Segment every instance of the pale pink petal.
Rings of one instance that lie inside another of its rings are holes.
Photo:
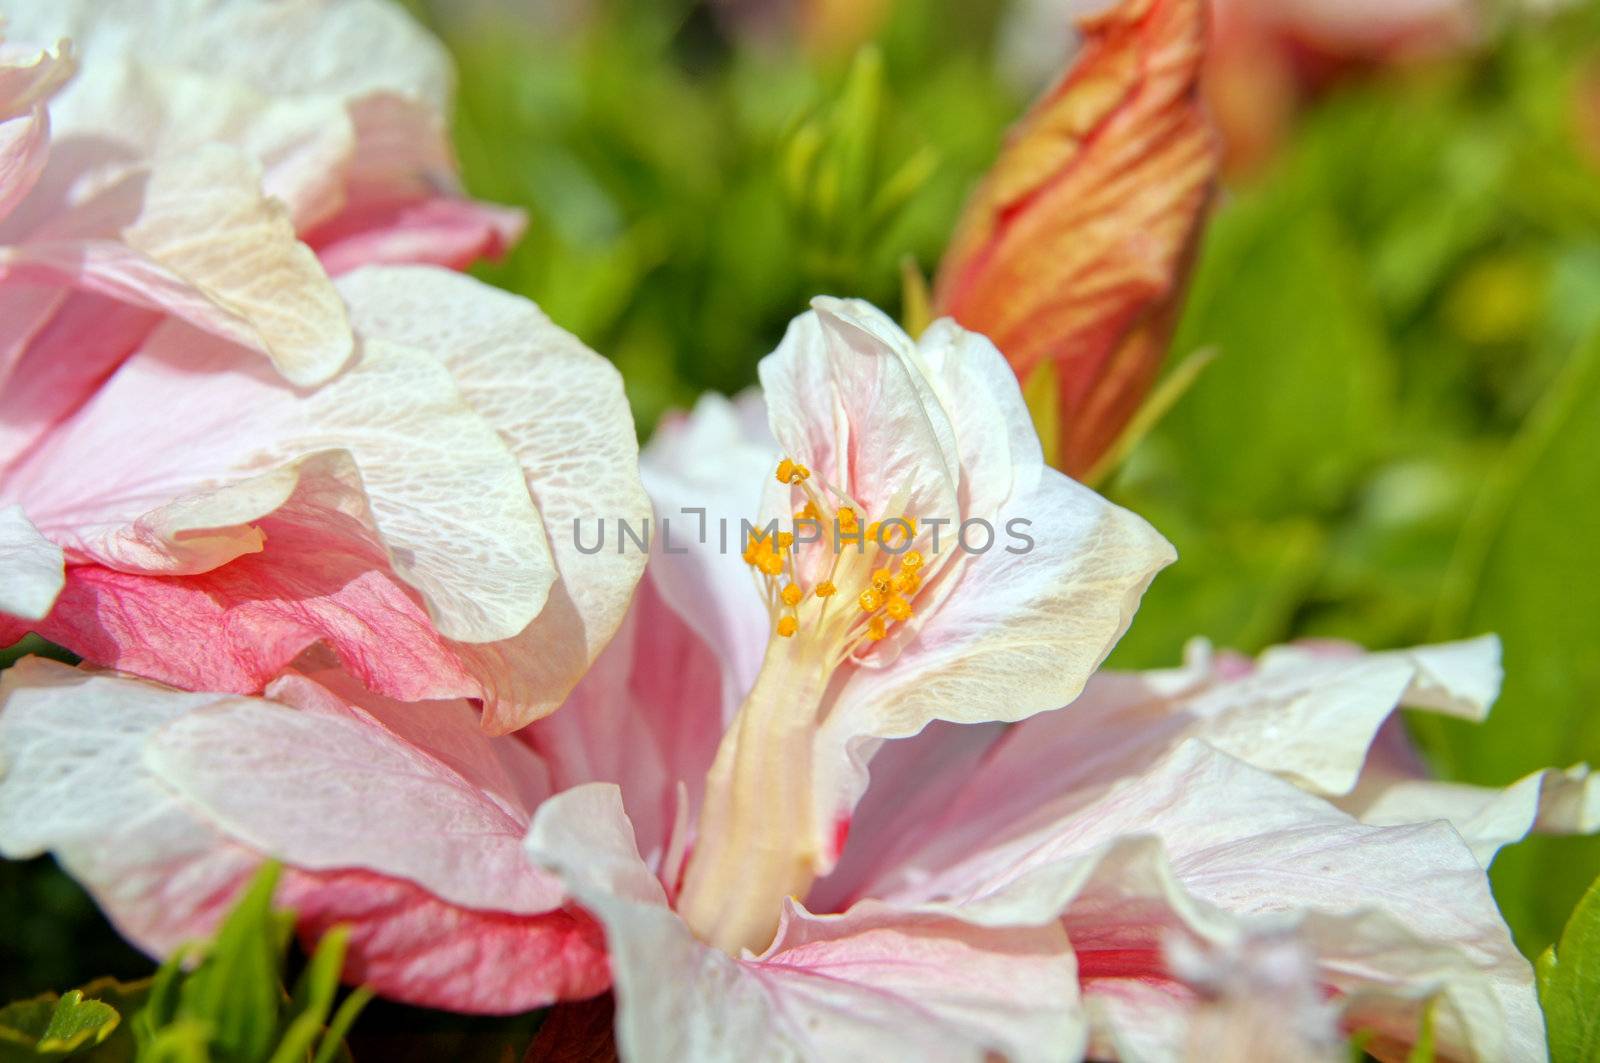
[[[47,661],[28,659],[9,670],[0,684],[0,849],[15,859],[50,851],[92,894],[121,932],[157,957],[212,932],[265,855],[226,835],[144,769],[150,738],[196,714],[266,708],[287,715],[293,710],[256,700],[183,693],[127,679],[93,675]],[[298,909],[298,930],[309,943],[334,924],[347,924],[352,937],[344,976],[403,1002],[482,1013],[513,1013],[599,992],[609,980],[599,928],[582,913],[562,908],[518,915],[505,908],[474,909],[451,904],[410,881],[351,867],[314,871],[287,865],[277,900]],[[331,825],[351,810],[333,807],[322,817]],[[454,750],[474,741],[456,727]],[[403,825],[408,805],[386,810]]]
[[[812,312],[796,317],[778,348],[759,365],[772,431],[784,455],[810,467],[821,481],[865,506],[862,521],[908,514],[920,521],[959,519],[956,495],[960,474],[954,431],[947,414],[932,396],[924,373],[917,369],[912,341],[878,310],[861,301],[818,298]],[[787,518],[795,507],[786,506],[780,516]]]
[[[673,843],[689,844],[688,829],[698,816],[705,778],[724,730],[723,675],[719,660],[683,619],[664,602],[656,583],[654,562],[637,589],[631,611],[614,640],[581,681],[559,711],[517,733],[545,758],[557,791],[592,782],[613,782],[620,787],[642,854],[658,875],[675,878],[675,869],[666,867]]]
[[[359,520],[333,507],[344,492],[319,500],[311,482],[304,478],[287,505],[256,524],[266,542],[265,549],[199,575],[151,577],[85,564],[71,566],[55,612],[36,627],[40,634],[95,663],[191,689],[256,693],[309,646],[324,640],[369,688],[406,701],[483,696],[483,686],[465,671],[451,643],[439,636],[417,596],[391,574],[382,547]]]
[[[769,634],[770,620],[742,557],[743,522],[757,523],[764,487],[776,468],[779,449],[768,428],[761,393],[751,389],[732,401],[712,392],[700,397],[691,413],[665,417],[641,455],[641,474],[653,502],[658,531],[649,571],[662,596],[722,662],[727,681],[728,719],[756,680]]]
[[[64,584],[64,560],[60,548],[43,537],[28,519],[19,505],[0,508],[0,613],[27,620],[38,620],[49,613]]]
[[[1541,1031],[1529,964],[1515,949],[1478,863],[1453,830],[1441,823],[1388,828],[1360,825],[1316,796],[1192,741],[1146,772],[1058,822],[978,852],[888,894],[891,903],[930,905],[933,910],[992,925],[1033,925],[1059,912],[1073,942],[1088,997],[1099,983],[1160,976],[1162,941],[1175,931],[1223,941],[1240,926],[1297,927],[1310,938],[1318,957],[1319,979],[1350,1002],[1346,1021],[1374,1023],[1395,1037],[1414,1037],[1423,1001],[1442,993],[1441,1045],[1457,1053],[1469,1043],[1482,1058],[1523,1058],[1525,1042]]]
[[[194,5],[183,0],[84,2],[80,0],[22,0],[12,12],[13,31],[34,41],[72,37],[84,57],[84,72],[52,105],[60,134],[72,145],[73,165],[59,176],[57,185],[101,183],[119,165],[189,152],[205,144],[232,144],[261,164],[263,188],[283,203],[302,234],[327,224],[368,229],[370,250],[390,260],[415,250],[420,261],[440,262],[439,233],[425,249],[401,232],[386,242],[375,231],[377,205],[443,199],[460,195],[445,119],[451,110],[452,70],[444,49],[396,5],[378,0],[328,0],[312,3]],[[508,235],[503,222],[479,237],[485,242]],[[340,256],[348,269],[353,246]]]
[[[53,50],[0,40],[0,121],[7,121],[27,114],[59,92],[77,70],[71,46],[63,41]],[[0,27],[0,31],[13,38],[17,36],[8,17],[7,24]],[[61,33],[39,37],[38,41],[61,41]]]
[[[1468,843],[1486,868],[1501,848],[1533,833],[1582,834],[1600,832],[1600,778],[1583,763],[1564,770],[1550,769],[1533,772],[1503,789],[1432,780],[1415,754],[1398,720],[1392,720],[1381,734],[1354,790],[1336,800],[1340,807],[1366,822],[1386,826],[1446,819]]]
[[[4,219],[31,190],[43,169],[48,150],[49,124],[48,114],[42,106],[36,106],[32,111],[0,122],[0,220]]]
[[[818,1060],[888,1058],[981,1061],[997,1055],[1016,1060],[1068,1059],[1083,1035],[1076,1017],[1072,959],[1059,930],[988,931],[949,919],[879,910],[818,919],[791,905],[774,948],[764,956],[736,959],[698,942],[666,904],[659,884],[639,857],[616,789],[588,785],[559,795],[540,808],[529,836],[529,849],[539,861],[558,870],[578,898],[605,924],[617,996],[616,1038],[622,1055],[632,1060]]]
[[[311,250],[299,242],[281,204],[263,196],[258,166],[239,150],[219,144],[209,144],[127,174],[91,198],[54,217],[20,243],[0,250],[0,274],[74,285],[177,316],[223,338],[266,354],[288,379],[302,386],[324,382],[348,360],[354,346],[343,304]]]
[[[217,702],[217,695],[184,693],[118,679],[97,677],[51,661],[26,657],[0,676],[0,852],[12,860],[52,852],[65,870],[84,884],[120,931],[143,948],[162,954],[209,931],[226,911],[231,898],[260,862],[260,856],[229,842],[194,818],[140,766],[146,736],[186,713]]]
[[[413,882],[449,904],[527,916],[559,908],[563,898],[559,885],[526,862],[520,847],[532,808],[505,800],[459,769],[464,763],[481,770],[493,751],[481,747],[472,760],[448,764],[427,747],[410,743],[382,726],[382,715],[318,695],[314,684],[291,676],[268,688],[273,701],[241,699],[189,713],[154,735],[144,757],[149,772],[228,836],[254,850],[271,853],[294,866],[313,871],[363,868]],[[478,730],[476,714],[460,701],[428,706],[454,742],[489,743]],[[525,747],[512,743],[507,748],[532,760]]]
[[[497,734],[512,730],[554,710],[617,630],[646,561],[644,550],[582,549],[580,528],[598,523],[644,525],[651,507],[640,480],[636,436],[619,374],[611,364],[549,321],[532,303],[450,272],[425,266],[363,269],[339,281],[360,333],[432,353],[449,371],[467,404],[494,428],[516,458],[547,530],[556,580],[539,614],[507,643],[459,650],[475,673],[484,676],[489,695],[484,727]]]
[[[7,334],[6,349],[0,352],[0,476],[23,459],[50,429],[77,409],[144,340],[161,320],[159,314],[96,293],[67,290],[55,285],[33,285],[11,282],[0,284],[0,317]]]
[[[351,935],[344,976],[349,983],[369,985],[388,998],[429,1007],[475,1014],[520,1014],[564,1000],[580,1000],[606,990],[611,979],[601,926],[580,910],[563,908],[531,916],[453,906],[404,880],[359,871],[289,872],[279,888],[279,902],[296,910],[298,931],[308,945],[334,926],[347,926]]]
[[[350,99],[383,89],[416,97],[443,112],[448,106],[452,73],[446,52],[399,6],[379,0],[323,0],[268,4],[196,4],[189,0],[13,0],[7,7],[7,35],[16,40],[45,41],[71,38],[87,69],[119,57],[140,58],[153,64],[185,69],[244,85],[268,96],[327,95]]]
[[[364,265],[422,263],[460,270],[481,259],[499,259],[520,236],[526,221],[520,212],[451,197],[432,198],[371,205],[347,211],[309,233],[306,238],[329,273],[337,275]]]
[[[244,351],[170,322],[81,409],[0,482],[0,489],[23,502],[39,528],[77,559],[131,571],[197,573],[260,549],[263,539],[254,522],[285,503],[308,474],[333,510],[356,516],[380,537],[396,575],[418,591],[441,633],[451,637],[484,641],[518,634],[539,611],[555,574],[547,542],[515,456],[458,392],[447,370],[431,355],[390,343],[367,342],[359,364],[316,392],[300,393],[282,384]],[[175,393],[184,397],[183,415],[149,423],[148,411],[162,409]],[[90,465],[100,471],[92,481],[74,473]],[[475,499],[469,512],[454,504],[461,496]],[[130,438],[126,424],[148,426]]]

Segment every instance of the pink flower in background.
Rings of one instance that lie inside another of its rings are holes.
[[[460,198],[442,127],[451,71],[439,47],[394,7],[365,0],[301,0],[272,4],[26,2],[9,10],[8,35],[61,43],[47,50],[7,44],[0,61],[0,587],[0,645],[33,630],[92,661],[192,689],[256,693],[307,645],[325,641],[372,688],[403,699],[469,697],[485,702],[487,727],[507,731],[556,707],[620,622],[643,559],[579,554],[569,528],[579,514],[643,518],[632,422],[614,369],[524,301],[437,268],[384,262],[460,264],[497,249],[520,227],[514,214]]]
[[[350,976],[403,1001],[501,1013],[614,989],[618,1048],[627,1060],[790,1058],[1177,1058],[1196,1038],[1243,1037],[1271,1000],[1298,1048],[1320,1052],[1353,1029],[1372,1029],[1380,1056],[1402,1056],[1432,1006],[1442,1056],[1538,1059],[1543,1036],[1530,973],[1494,908],[1483,866],[1498,845],[1532,829],[1592,828],[1596,800],[1583,771],[1543,773],[1505,791],[1445,789],[1391,772],[1386,729],[1398,705],[1481,717],[1499,681],[1493,640],[1391,654],[1285,648],[1253,662],[1197,648],[1180,670],[1086,677],[1116,638],[1167,546],[1141,523],[1041,465],[1013,376],[988,342],[941,323],[916,346],[868,307],[821,300],[763,366],[770,430],[750,406],[713,398],[661,430],[643,457],[659,520],[703,506],[709,534],[689,515],[662,536],[623,628],[558,713],[508,738],[484,738],[469,705],[389,701],[310,657],[256,699],[176,692],[135,680],[26,660],[5,676],[0,714],[0,849],[13,858],[52,850],[130,938],[156,953],[207,929],[260,858],[286,862],[284,894],[310,937],[337,920],[353,925]],[[863,525],[905,512],[1037,516],[1035,552],[938,556],[920,520],[921,566],[833,563],[818,546],[721,552],[718,521],[807,510]],[[902,620],[872,598],[882,574],[912,609]]]

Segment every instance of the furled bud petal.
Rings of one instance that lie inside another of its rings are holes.
[[[1217,170],[1217,151],[1199,102],[1197,85],[1204,49],[1204,7],[1201,0],[1123,0],[1112,9],[1083,21],[1084,46],[1077,63],[1023,120],[967,208],[941,266],[935,293],[936,310],[993,339],[1025,384],[1038,372],[1051,394],[1046,417],[1035,402],[1035,419],[1059,426],[1046,443],[1054,464],[1076,476],[1086,473],[1127,424],[1158,369],[1170,331],[1172,306]]]

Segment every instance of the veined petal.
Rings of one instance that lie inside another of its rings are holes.
[[[650,573],[663,598],[721,659],[727,679],[728,719],[755,682],[769,635],[769,615],[752,587],[749,567],[739,558],[742,524],[760,510],[764,484],[777,460],[778,445],[771,435],[760,393],[751,389],[733,401],[710,392],[699,399],[691,413],[664,418],[641,455],[641,473],[653,502],[657,522],[667,521],[650,564]]]
[[[556,582],[537,617],[505,645],[462,650],[493,683],[484,725],[496,734],[512,730],[554,710],[618,629],[647,558],[643,551],[580,550],[580,528],[600,522],[641,526],[652,512],[638,470],[638,449],[631,415],[616,368],[551,321],[530,302],[453,273],[425,266],[363,269],[339,281],[359,332],[432,353],[449,371],[467,404],[495,429],[516,458],[547,531]]]
[[[242,350],[168,323],[77,413],[6,476],[4,488],[25,503],[42,530],[81,560],[98,560],[114,568],[155,573],[204,571],[262,546],[254,522],[285,503],[307,470],[347,497],[334,507],[363,520],[382,537],[396,574],[419,591],[444,635],[486,641],[518,634],[539,611],[555,574],[540,522],[515,456],[461,397],[446,369],[429,354],[377,340],[365,344],[361,363],[329,385],[305,395],[276,382]],[[185,415],[128,438],[125,430],[157,402],[182,393]],[[80,468],[85,460],[94,462],[102,474],[93,484],[52,470]],[[453,506],[451,483],[478,501],[470,515]]]
[[[48,112],[41,106],[36,106],[32,111],[0,121],[0,221],[4,220],[32,189],[44,167],[48,152],[49,132]]]
[[[811,467],[828,484],[866,507],[863,521],[874,515],[911,514],[921,521],[958,517],[959,456],[949,414],[933,395],[911,340],[881,312],[861,301],[818,298],[811,313],[795,318],[778,349],[759,364],[772,432],[784,454]]]
[[[1049,361],[1062,437],[1050,442],[1061,467],[1078,476],[1087,471],[1125,425],[1159,366],[1171,320],[1162,312],[1177,290],[1217,171],[1217,153],[1197,91],[1206,36],[1203,0],[1123,0],[1080,23],[1086,41],[1070,71],[1019,124],[986,180],[970,200],[940,267],[934,309],[993,339],[1023,380]],[[1155,328],[1157,341],[1140,334]]]
[[[27,659],[7,671],[0,685],[0,848],[13,859],[49,851],[90,891],[124,935],[157,956],[213,930],[263,858],[273,855],[287,864],[278,900],[297,909],[301,934],[310,940],[338,922],[352,928],[346,975],[401,1001],[476,1012],[510,1013],[600,991],[608,980],[599,932],[588,918],[558,905],[527,912],[542,890],[559,899],[560,891],[533,866],[515,859],[499,878],[481,879],[468,870],[483,857],[477,840],[461,830],[466,821],[508,816],[507,775],[525,768],[530,754],[513,744],[487,751],[466,706],[354,705],[302,678],[290,682],[307,707],[203,693],[191,694],[117,676],[90,674],[48,661]],[[209,745],[208,732],[225,748],[236,739],[213,731],[220,717],[244,726],[265,750],[308,737],[269,765],[257,761],[241,779],[267,806],[241,807],[212,776],[216,765],[188,764],[183,754]],[[309,752],[328,758],[355,756],[366,772],[344,777],[378,785],[367,793],[331,791],[339,782],[324,775],[309,789],[252,789],[270,773],[288,771]],[[283,842],[285,849],[259,850],[226,830],[234,818]],[[359,859],[342,862],[328,847],[352,842],[350,826],[362,816],[372,830],[356,840]],[[448,900],[408,875],[491,904],[476,908]],[[169,756],[185,761],[176,780],[151,773]],[[283,832],[273,810],[293,814],[302,831]],[[412,829],[403,842],[372,816]],[[210,818],[205,810],[214,797],[223,803],[224,822]],[[173,783],[207,799],[199,806],[174,792]],[[380,767],[404,764],[414,773],[385,775]],[[315,870],[324,858],[337,867]]]
[[[575,894],[606,926],[618,1001],[616,1025],[620,1052],[631,1060],[827,1060],[880,1058],[907,1054],[927,1060],[1067,1060],[1081,1048],[1071,958],[1059,931],[1039,933],[984,930],[952,920],[874,910],[831,919],[813,917],[791,904],[774,947],[762,956],[736,959],[698,942],[666,904],[662,890],[638,856],[616,789],[587,785],[559,795],[540,808],[527,842],[536,860],[558,870]]]
[[[887,818],[890,843],[866,864],[864,855],[848,858],[845,878],[831,886],[832,896],[859,896],[885,884],[870,877],[898,864],[905,876],[946,862],[977,843],[1024,832],[1068,814],[1111,787],[1133,777],[1191,737],[1318,794],[1337,799],[1353,812],[1373,798],[1374,742],[1401,705],[1431,706],[1459,715],[1482,718],[1499,685],[1499,642],[1487,638],[1373,655],[1348,646],[1282,647],[1265,652],[1259,663],[1214,655],[1207,643],[1192,643],[1184,668],[1140,673],[1101,672],[1091,680],[1082,696],[1062,711],[1041,714],[1007,731],[984,752],[981,767],[923,787],[918,800],[930,813],[914,822],[893,812],[894,793],[869,790],[869,800],[885,807],[862,809],[862,816]],[[909,742],[930,747],[924,756],[939,757],[938,747],[957,741],[950,731],[934,731]],[[1418,765],[1406,768],[1406,779],[1421,778]],[[1551,823],[1561,821],[1552,806]]]
[[[1453,830],[1441,823],[1389,828],[1359,824],[1320,799],[1196,742],[1188,742],[1150,769],[1062,819],[976,853],[886,895],[888,903],[922,906],[984,925],[1038,925],[1060,916],[1076,951],[1086,996],[1092,1003],[1096,981],[1160,977],[1162,941],[1175,932],[1225,942],[1243,926],[1296,930],[1310,940],[1318,958],[1318,979],[1342,997],[1347,1028],[1370,1026],[1402,1043],[1414,1040],[1426,1001],[1440,998],[1438,1031],[1442,1052],[1472,1058],[1530,1059],[1543,1038],[1530,967],[1515,949],[1477,861]]]
[[[520,850],[533,804],[503,791],[507,778],[517,778],[542,790],[543,765],[521,743],[491,743],[479,730],[477,716],[465,703],[386,703],[373,697],[367,709],[348,704],[306,679],[291,675],[269,687],[267,699],[239,699],[185,714],[150,737],[143,756],[148,773],[231,839],[312,872],[362,868],[414,882],[449,904],[530,916],[560,907],[564,897],[558,883],[528,866]],[[445,756],[417,740],[424,736],[443,744]],[[392,732],[384,723],[397,716],[401,725]]]
[[[544,757],[557,792],[590,782],[612,782],[619,787],[642,854],[653,871],[675,890],[693,824],[699,813],[705,778],[725,726],[724,669],[707,644],[666,602],[657,584],[658,569],[653,562],[639,586],[622,628],[559,710],[516,734]]]
[[[263,195],[258,167],[237,149],[214,143],[146,169],[137,169],[29,234],[24,242],[0,250],[0,272],[76,285],[182,318],[223,338],[266,354],[291,382],[304,386],[324,382],[349,359],[354,344],[344,306],[312,251],[300,242],[281,206]]]

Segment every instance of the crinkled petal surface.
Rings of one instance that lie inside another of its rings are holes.
[[[158,956],[213,929],[263,857],[286,863],[281,899],[298,910],[301,931],[309,940],[338,922],[352,927],[347,976],[404,1002],[476,1012],[509,1013],[599,992],[609,980],[599,930],[589,918],[564,906],[554,881],[517,856],[522,824],[544,787],[531,754],[517,743],[488,743],[466,705],[400,705],[369,697],[359,706],[309,679],[289,677],[273,692],[301,704],[179,691],[30,658],[9,669],[0,685],[0,851],[14,859],[51,851],[132,941]]]
[[[619,1050],[629,1060],[862,1060],[903,1057],[951,1061],[1072,1059],[1081,1040],[1071,957],[1060,932],[1020,932],[973,927],[957,920],[882,911],[819,919],[791,905],[778,939],[764,956],[735,958],[699,943],[666,904],[660,886],[639,857],[616,789],[601,785],[568,790],[540,807],[527,842],[536,860],[559,870],[574,893],[604,923],[614,971]]]

